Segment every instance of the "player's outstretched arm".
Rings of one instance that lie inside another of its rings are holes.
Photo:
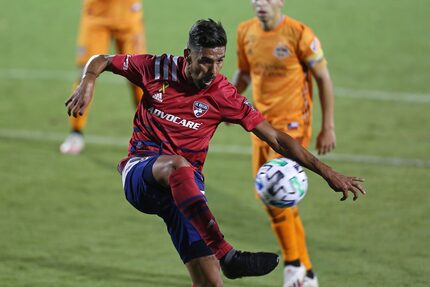
[[[366,194],[365,189],[359,184],[365,180],[352,176],[346,176],[335,171],[329,166],[318,160],[318,159],[305,149],[295,140],[288,135],[274,128],[266,121],[264,121],[255,127],[252,131],[257,137],[266,142],[278,153],[286,157],[294,160],[303,166],[318,174],[324,178],[332,189],[337,192],[342,192],[343,196],[341,199],[342,201],[348,198],[349,194],[353,193],[353,200],[357,199],[359,193]]]
[[[95,55],[89,59],[84,68],[82,72],[82,76],[79,84],[70,97],[66,100],[65,105],[67,108],[69,116],[72,115],[76,117],[83,114],[86,109],[91,101],[93,94],[95,81],[98,76],[110,66],[111,60],[113,56],[103,55]]]

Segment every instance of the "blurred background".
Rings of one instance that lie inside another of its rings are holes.
[[[26,0],[10,1],[0,0],[0,139],[0,286],[190,286],[188,275],[173,247],[160,219],[140,214],[125,201],[115,164],[126,155],[134,109],[127,81],[107,73],[102,75],[97,84],[95,100],[85,132],[87,143],[85,151],[77,157],[60,155],[59,146],[70,130],[64,102],[71,93],[71,84],[80,73],[75,64],[76,39],[82,1]],[[312,0],[287,0],[284,9],[285,13],[309,25],[321,40],[335,87],[337,147],[334,153],[321,158],[340,171],[366,178],[367,195],[356,202],[339,202],[339,195],[332,192],[322,179],[308,172],[310,183],[309,193],[299,207],[306,227],[309,248],[321,286],[429,286],[430,187],[430,21],[428,17],[429,0],[392,1]],[[249,135],[239,127],[221,126],[215,136],[205,168],[207,197],[226,237],[241,249],[279,251],[261,203],[255,199],[251,174]],[[147,0],[142,2],[148,51],[152,54],[168,53],[182,55],[190,26],[198,19],[211,18],[222,21],[230,39],[223,72],[230,79],[236,67],[236,26],[254,15],[249,0],[185,0],[179,1]],[[225,282],[225,286],[282,286],[282,268],[267,276]],[[319,109],[316,103],[314,128],[320,127]]]

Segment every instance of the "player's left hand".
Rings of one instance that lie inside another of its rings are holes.
[[[322,129],[319,133],[317,137],[316,144],[316,148],[318,152],[319,155],[323,155],[333,150],[336,146],[336,138],[334,129]]]
[[[349,197],[349,193],[353,193],[353,201],[357,200],[359,192],[364,195],[366,194],[365,189],[360,184],[360,182],[364,182],[363,178],[352,176],[346,176],[335,171],[332,171],[330,175],[326,179],[329,185],[334,191],[338,192],[342,192],[343,196],[340,200],[343,201]]]

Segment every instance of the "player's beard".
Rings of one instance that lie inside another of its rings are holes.
[[[193,82],[196,87],[200,90],[206,88],[207,86],[203,80],[204,79],[193,79]]]
[[[199,90],[204,89],[210,86],[212,83],[215,77],[214,75],[203,76],[195,75],[190,71],[190,76],[194,84]]]

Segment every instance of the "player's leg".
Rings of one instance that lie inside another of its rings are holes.
[[[113,35],[114,37],[118,53],[121,54],[143,54],[147,53],[145,31],[143,21],[143,13],[141,9],[128,9],[123,12],[127,13],[120,19],[129,19],[126,23],[121,24],[125,27],[122,29],[116,30]],[[131,88],[135,105],[137,106],[140,101],[142,97],[143,93],[142,89],[130,83]]]
[[[306,274],[304,282],[304,287],[317,287],[319,286],[317,278],[313,271],[312,263],[309,256],[304,228],[298,209],[295,218],[295,222],[297,242],[299,250],[300,258],[301,261],[304,265],[306,269]],[[310,144],[312,131],[310,125],[304,132],[304,136],[297,139],[303,147],[308,148]]]
[[[265,205],[265,208],[271,220],[271,225],[272,229],[275,234],[282,251],[284,262],[286,264],[300,265],[300,257],[296,234],[294,208],[279,208]],[[254,177],[261,166],[269,160],[279,157],[268,145],[256,139],[253,139],[253,151],[252,155],[253,161],[253,173]]]
[[[255,253],[236,251],[224,239],[204,197],[204,186],[203,179],[200,174],[195,172],[189,163],[181,156],[161,156],[153,163],[152,172],[155,181],[166,188],[170,186],[172,201],[174,205],[160,213],[167,225],[175,246],[180,254],[190,273],[194,286],[222,286],[219,259],[221,263],[222,269],[226,277],[233,279],[244,276],[260,276],[268,273],[276,267],[278,261],[276,254],[266,253]],[[194,242],[190,247],[188,242]],[[209,257],[209,253],[216,254]]]
[[[197,287],[210,286],[219,287],[223,286],[222,278],[221,278],[219,261],[217,259],[213,254],[208,256],[196,258],[191,260],[185,264],[187,268],[193,283],[192,287]]]
[[[282,255],[284,260],[284,287],[295,286],[302,286],[299,284],[303,284],[305,278],[306,270],[301,261],[300,252],[300,246],[296,226],[297,207],[283,208],[270,207],[266,206],[267,211],[271,219],[271,225],[282,251]]]
[[[100,20],[93,16],[89,15],[87,10],[83,6],[78,38],[76,61],[80,71],[90,57],[96,54],[106,54],[108,51],[110,37],[108,28]],[[69,117],[69,120],[71,128],[71,133],[60,146],[60,151],[64,154],[79,154],[84,148],[84,139],[82,134],[85,127],[90,109],[90,107],[88,107],[82,116],[74,117]],[[79,82],[79,81],[75,81],[73,85],[73,91]]]
[[[295,220],[296,232],[301,262],[302,262],[306,269],[306,274],[303,287],[317,287],[319,286],[317,277],[314,273],[312,269],[312,263],[311,263],[307,248],[306,241],[305,233],[303,225],[301,219],[299,215],[298,214],[295,218]]]
[[[280,208],[268,206],[266,204],[265,208],[271,221],[271,226],[282,252],[282,256],[284,261],[284,287],[293,286],[300,286],[297,284],[303,284],[305,273],[305,269],[300,261],[300,255],[295,223],[296,212],[297,208],[296,207],[286,208]],[[253,163],[253,173],[254,177],[261,166],[269,160],[279,157],[268,145],[254,137],[253,138],[253,151],[252,155]]]
[[[198,174],[187,160],[180,156],[173,156],[161,155],[155,163],[152,170],[155,180],[166,188],[170,187],[172,196],[176,204],[183,214],[193,225],[201,235],[208,246],[219,260],[223,257],[233,248],[224,238],[214,217],[208,207],[205,195],[202,192],[203,189],[201,175]],[[197,182],[202,183],[198,186],[195,179],[197,178]]]
[[[223,272],[226,277],[232,279],[248,276],[259,276],[264,275],[270,272],[277,266],[279,258],[276,254],[263,252],[254,253],[237,251],[225,240],[213,215],[209,208],[205,197],[202,191],[204,187],[202,176],[194,170],[190,163],[180,156],[160,156],[154,164],[152,171],[154,177],[157,182],[166,187],[170,187],[172,197],[175,203],[183,215],[192,225],[198,232],[206,244],[220,261]]]
[[[194,286],[222,286],[222,282],[220,271],[219,262],[206,245],[199,234],[195,229],[183,215],[174,202],[168,188],[161,186],[154,178],[152,173],[154,162],[157,160],[158,156],[143,158],[133,158],[127,162],[122,172],[123,184],[126,197],[130,204],[143,213],[158,215],[163,219],[166,225],[172,241],[177,251],[188,270]]]
[[[130,159],[122,171],[124,188],[128,201],[136,208],[143,212],[158,214],[166,223],[173,242],[184,263],[196,258],[207,256],[213,253],[221,260],[222,269],[226,277],[233,279],[245,276],[261,276],[270,272],[278,265],[278,255],[271,253],[255,253],[236,251],[225,241],[201,191],[204,189],[203,179],[191,166],[185,159],[179,156],[169,156],[164,155],[151,157],[150,160],[135,158]],[[212,280],[216,277],[208,277],[207,273],[215,267],[211,265],[204,264],[198,268],[203,268],[202,270],[194,269],[196,278],[206,278],[200,280]],[[209,269],[203,273],[199,271],[206,270],[205,266]],[[153,187],[148,190],[147,186]]]

